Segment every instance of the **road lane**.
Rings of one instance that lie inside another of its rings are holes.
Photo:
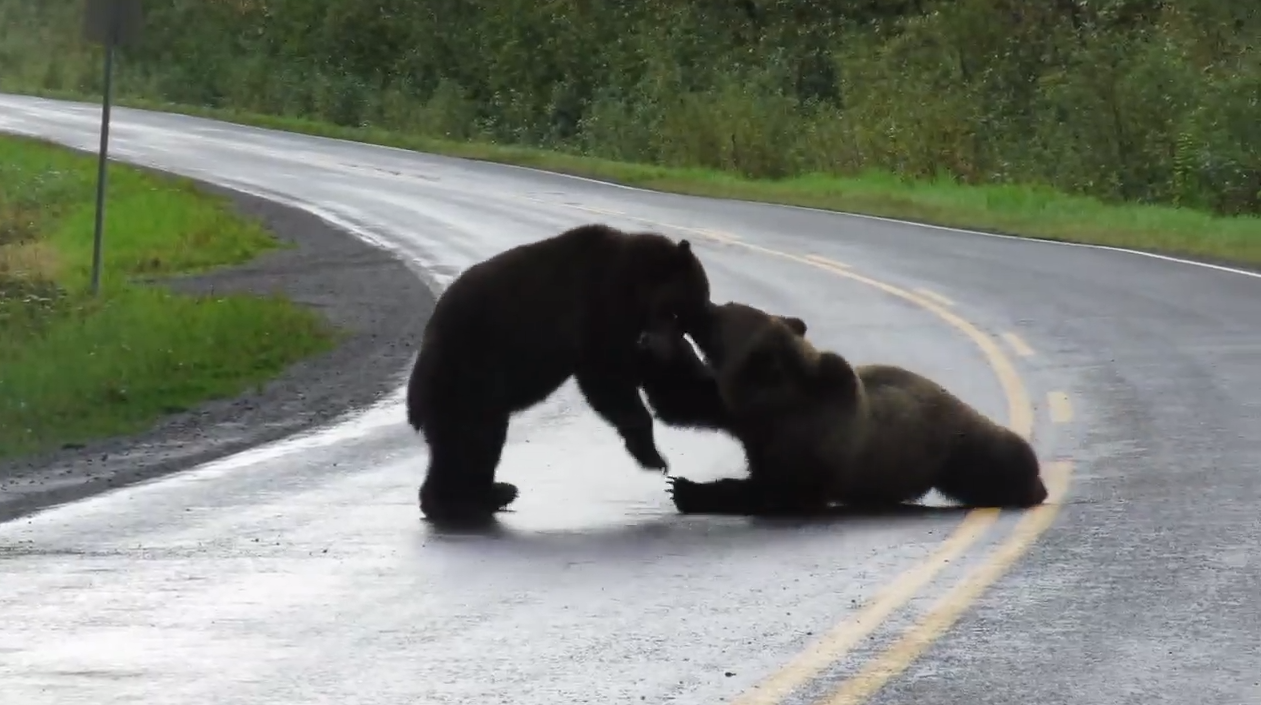
[[[958,512],[888,521],[855,518],[838,526],[676,517],[659,475],[639,470],[621,450],[615,434],[587,410],[571,385],[514,422],[501,473],[524,489],[499,538],[434,536],[418,519],[414,493],[423,468],[423,446],[403,423],[397,398],[354,429],[335,428],[315,435],[337,443],[280,444],[152,483],[130,487],[0,526],[0,608],[7,616],[0,635],[0,684],[22,702],[294,702],[318,695],[350,702],[618,701],[626,697],[704,703],[745,690],[934,550],[962,518]],[[198,121],[152,124],[119,110],[113,153],[140,162],[286,198],[354,224],[409,258],[439,286],[458,270],[501,249],[595,218],[637,228],[636,221],[575,210],[552,186],[536,189],[531,173],[507,169],[498,179],[393,151],[282,136],[275,142]],[[695,240],[713,280],[715,297],[739,299],[807,318],[814,338],[863,359],[894,360],[945,378],[988,413],[1005,419],[1008,408],[994,375],[974,346],[921,308],[819,269],[672,230]],[[718,434],[662,428],[662,450],[680,474],[703,479],[739,471],[738,447]],[[90,147],[92,112],[19,110],[0,99],[0,129],[43,133],[73,145]]]
[[[0,526],[0,545],[8,547],[0,609],[22,617],[0,629],[0,684],[15,683],[22,702],[54,702],[52,685],[90,702],[121,702],[140,693],[150,702],[292,702],[327,697],[366,702],[716,702],[746,691],[937,545],[959,516],[847,521],[840,526],[779,527],[670,516],[658,478],[635,470],[569,389],[516,423],[503,472],[525,489],[506,539],[432,537],[415,522],[414,489],[423,455],[397,424],[368,429],[347,442],[221,472],[208,469],[54,510],[22,524]],[[1072,458],[1077,468],[1070,501],[1049,533],[937,643],[874,696],[876,702],[1259,703],[1258,608],[1261,483],[1255,471],[1261,444],[1261,278],[1120,252],[998,238],[814,211],[659,194],[556,175],[119,109],[116,155],[321,209],[382,239],[440,284],[468,264],[512,244],[593,218],[633,226],[574,206],[719,232],[768,249],[824,256],[906,289],[927,288],[996,338],[1013,332],[1030,350],[1013,350],[1037,406],[1041,455]],[[1003,419],[1002,393],[974,347],[922,311],[844,279],[733,246],[697,240],[719,298],[738,298],[804,317],[815,338],[856,358],[898,361],[941,378],[987,412]],[[98,112],[95,108],[2,96],[0,129],[36,133],[91,150]],[[974,556],[821,680],[795,693],[792,702],[824,698],[925,614]],[[688,477],[724,472],[736,456],[724,438],[663,429],[663,452]],[[152,639],[163,619],[180,626],[169,649],[137,637],[129,650],[111,655],[109,619]],[[1050,424],[1050,393],[1066,393],[1074,409],[1071,424]],[[244,622],[215,628],[216,609]],[[218,650],[223,640],[239,645],[239,660]],[[134,677],[90,675],[111,665]],[[71,632],[84,651],[62,648]]]

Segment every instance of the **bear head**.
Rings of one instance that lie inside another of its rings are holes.
[[[721,305],[710,304],[703,315],[689,327],[688,332],[718,376],[720,393],[731,413],[748,418],[782,414],[836,391],[839,382],[851,392],[856,379],[851,368],[838,356],[820,352],[804,338],[809,326],[799,317],[775,315],[746,304],[729,302]]]
[[[726,366],[729,360],[760,344],[761,338],[769,335],[775,337],[772,332],[781,332],[785,340],[781,342],[804,338],[808,328],[802,319],[795,317],[775,315],[749,305],[736,302],[717,304],[708,302],[700,315],[683,323],[684,329],[691,337],[713,367],[720,368]]]
[[[639,348],[658,360],[668,362],[689,350],[700,350],[712,368],[717,368],[724,357],[766,317],[783,324],[797,336],[804,337],[808,327],[801,318],[767,314],[742,304],[731,303],[719,305],[708,302],[701,308],[700,314],[688,317],[660,316],[652,318],[638,338]],[[699,336],[705,345],[690,345],[684,336],[691,336],[695,342]],[[718,355],[717,361],[710,355]]]
[[[675,328],[685,328],[703,315],[710,302],[710,283],[705,269],[693,250],[690,241],[684,239],[676,243],[663,236],[655,235],[648,239],[641,240],[635,244],[636,256],[631,266],[635,295],[647,314],[640,331],[668,331]]]

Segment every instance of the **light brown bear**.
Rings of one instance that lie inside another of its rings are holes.
[[[659,328],[640,337],[641,354],[661,366],[642,386],[659,419],[668,424],[725,430],[742,443],[747,458],[749,477],[700,483],[673,477],[671,494],[680,512],[752,515],[813,513],[833,502],[871,508],[915,501],[933,489],[967,506],[1026,507],[1043,503],[1048,495],[1033,448],[1023,437],[994,422],[928,378],[896,366],[875,364],[853,367],[838,353],[818,350],[805,339],[806,324],[799,318],[772,315],[754,307],[734,302],[711,306],[686,329],[709,362],[706,369],[678,329]]]

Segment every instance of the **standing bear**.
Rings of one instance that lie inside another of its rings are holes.
[[[645,332],[640,339],[641,354],[663,366],[643,386],[658,417],[668,424],[725,430],[744,445],[749,477],[700,483],[678,478],[672,480],[671,496],[680,512],[753,515],[812,513],[833,502],[866,507],[889,506],[917,500],[933,488],[967,506],[1026,507],[1043,503],[1048,495],[1033,448],[1024,438],[991,420],[931,380],[901,367],[883,365],[851,366],[840,354],[815,349],[805,338],[806,326],[802,319],[773,315],[740,303],[712,305],[686,329],[710,364],[706,370],[674,323]]]
[[[431,453],[426,477],[419,491],[420,508],[431,521],[484,521],[516,500],[517,487],[494,479],[512,414],[542,402],[572,375],[592,409],[617,430],[630,454],[645,469],[664,470],[668,467],[655,444],[653,419],[639,396],[639,373],[645,363],[635,341],[647,328],[688,324],[709,304],[710,288],[706,272],[687,239],[676,242],[663,235],[649,232],[628,233],[603,224],[586,224],[542,240],[514,247],[466,269],[442,293],[426,326],[407,389],[408,424],[423,434]]]

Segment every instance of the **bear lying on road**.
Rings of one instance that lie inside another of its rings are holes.
[[[617,429],[630,453],[643,468],[665,470],[667,466],[655,444],[652,417],[639,396],[638,372],[643,361],[635,342],[642,331],[662,321],[683,323],[709,304],[709,280],[687,239],[676,242],[659,233],[628,233],[599,223],[576,227],[549,238],[509,249],[467,269],[442,293],[427,324],[407,390],[408,423],[423,434],[431,452],[427,474],[419,493],[420,508],[432,521],[482,521],[516,500],[517,487],[494,480],[512,414],[542,402],[572,375],[593,410]]]
[[[776,316],[744,304],[713,305],[687,329],[712,366],[712,372],[701,371],[700,362],[677,328],[661,327],[640,336],[641,353],[674,371],[657,373],[644,390],[660,419],[674,425],[726,430],[744,445],[750,477],[701,483],[673,478],[672,495],[677,508],[683,513],[764,514],[815,512],[834,501],[861,507],[890,506],[919,499],[933,488],[967,506],[1026,507],[1042,503],[1048,497],[1036,455],[1027,440],[991,420],[931,380],[903,368],[886,365],[851,366],[841,355],[815,349],[804,337],[807,328],[801,319]],[[672,376],[688,384],[667,389],[666,382]]]

